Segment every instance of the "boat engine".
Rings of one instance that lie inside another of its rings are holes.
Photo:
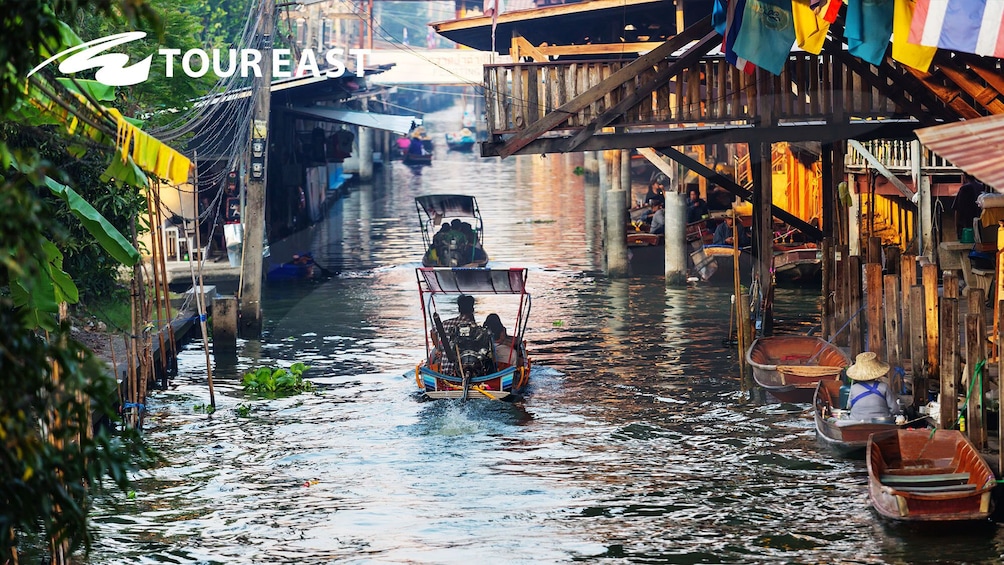
[[[492,338],[488,331],[476,324],[465,324],[454,327],[451,343],[455,343],[460,352],[459,360],[465,374],[469,377],[487,375],[495,371],[494,357],[492,349]]]

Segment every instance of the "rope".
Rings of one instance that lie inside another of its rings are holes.
[[[983,374],[983,369],[987,362],[987,358],[979,361],[974,369],[965,400],[963,407],[959,412],[953,427],[958,427],[963,417],[973,392],[973,388],[978,380],[980,383],[980,390],[982,395],[983,386],[982,382]]]
[[[858,311],[851,315],[845,324],[839,329],[833,335],[829,340],[826,341],[827,345],[831,345],[832,343],[841,332],[848,327],[851,322],[864,310],[867,305],[863,305]],[[814,354],[806,363],[811,363],[827,348],[822,348]]]

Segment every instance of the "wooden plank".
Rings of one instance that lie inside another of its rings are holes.
[[[527,125],[537,122],[541,118],[539,93],[540,85],[539,69],[537,65],[530,64],[526,66],[527,76],[526,84],[527,92]]]
[[[696,70],[687,68],[720,42],[720,37],[716,32],[711,31],[658,73],[654,78],[639,86],[633,95],[627,96],[615,104],[608,104],[604,112],[598,116],[568,142],[563,151],[568,152],[574,151],[587,139],[595,133],[622,115],[644,97],[649,95],[662,83],[674,75],[685,74],[680,72],[688,69],[687,76],[688,88],[687,97],[690,102],[696,102],[699,110],[699,94]],[[683,115],[692,119],[694,115],[693,108],[688,108]]]
[[[913,360],[912,352],[910,346],[910,333],[912,330],[912,314],[910,304],[910,296],[911,288],[917,283],[916,274],[916,257],[912,255],[904,255],[900,257],[900,275],[899,275],[902,311],[901,324],[901,334],[903,338],[903,345],[901,351],[902,356]]]
[[[867,341],[866,350],[874,352],[882,357],[885,353],[885,342],[883,318],[883,284],[881,263],[866,263],[865,270]]]
[[[909,342],[911,361],[911,369],[914,380],[914,404],[918,406],[927,404],[929,387],[927,377],[926,356],[925,309],[923,287],[915,284],[911,287],[909,292],[911,319],[909,338]]]
[[[834,321],[834,301],[833,292],[835,276],[834,270],[835,266],[833,240],[829,237],[824,237],[821,243],[822,261],[822,297],[821,320],[821,333],[824,339],[829,340],[833,338],[832,334],[835,330]]]
[[[523,66],[517,63],[513,68],[512,82],[513,102],[512,100],[513,114],[513,122],[516,130],[523,130],[527,125],[525,111],[525,104],[526,98],[523,92]]]
[[[964,392],[972,391],[966,406],[966,433],[978,451],[986,448],[987,442],[985,406],[985,390],[987,386],[989,370],[984,369],[981,377],[976,381],[972,381],[975,377],[974,372],[978,363],[986,359],[986,326],[980,314],[976,313],[968,313],[965,318],[966,328],[966,368],[965,381],[968,385]]]
[[[1004,113],[1004,103],[997,99],[999,92],[992,87],[988,87],[978,84],[970,79],[963,73],[955,69],[950,65],[939,65],[938,70],[946,77],[960,87],[977,102],[992,114],[999,114]]]
[[[985,321],[985,297],[983,288],[973,287],[968,287],[966,291],[968,302],[968,313],[973,314],[978,314],[981,319]]]
[[[939,375],[939,314],[938,279],[937,266],[933,264],[923,265],[922,272],[922,285],[924,289],[925,323],[925,339],[927,378],[932,379],[938,379]]]
[[[959,473],[921,474],[917,475],[887,474],[880,475],[880,482],[890,486],[894,485],[898,486],[903,485],[930,486],[954,484],[959,484],[968,482],[971,473],[965,472]]]
[[[998,353],[997,357],[998,371],[998,399],[1004,398],[1004,355]],[[998,312],[997,328],[1004,328],[1004,299],[998,303],[997,314]],[[998,447],[998,469],[1004,470],[1004,448]],[[999,415],[998,420],[998,438],[1004,438],[1004,418]],[[1000,347],[1000,335],[995,331],[994,339],[998,352],[1002,351]]]
[[[848,255],[845,247],[838,246],[835,253],[834,260],[835,267],[834,294],[834,332],[837,332],[835,343],[841,346],[848,346],[848,334],[845,325],[847,323],[848,285],[847,279]]]
[[[882,261],[882,241],[880,237],[870,236],[867,240],[867,249],[866,251],[867,263],[876,263],[881,265]]]
[[[696,24],[689,26],[681,33],[668,40],[657,48],[633,61],[603,81],[590,88],[583,94],[568,102],[535,123],[533,128],[528,128],[509,139],[499,152],[502,159],[509,156],[539,137],[567,120],[568,116],[590,105],[616,88],[629,78],[686,45],[693,40],[705,35],[711,30],[711,16],[709,15]]]
[[[940,331],[940,365],[939,369],[940,381],[940,428],[945,429],[954,429],[958,413],[956,405],[959,386],[958,357],[959,337],[958,298],[943,298],[940,305],[941,324]]]
[[[903,317],[901,311],[901,287],[898,275],[884,275],[884,292],[885,298],[883,312],[885,322],[886,360],[892,367],[902,367],[902,348],[903,341],[901,321]]]

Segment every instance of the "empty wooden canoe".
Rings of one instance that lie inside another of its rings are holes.
[[[746,354],[747,361],[752,368],[755,381],[774,397],[783,402],[811,402],[817,383],[821,380],[838,380],[842,370],[851,364],[851,359],[837,347],[817,337],[805,336],[774,336],[755,339]]]

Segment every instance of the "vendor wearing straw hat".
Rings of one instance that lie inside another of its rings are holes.
[[[880,380],[887,374],[890,368],[888,364],[880,362],[875,352],[865,352],[857,355],[855,362],[846,371],[847,376],[855,381],[850,390],[849,398],[850,410],[850,419],[860,421],[886,421],[900,412],[895,395],[890,392],[887,383]]]

